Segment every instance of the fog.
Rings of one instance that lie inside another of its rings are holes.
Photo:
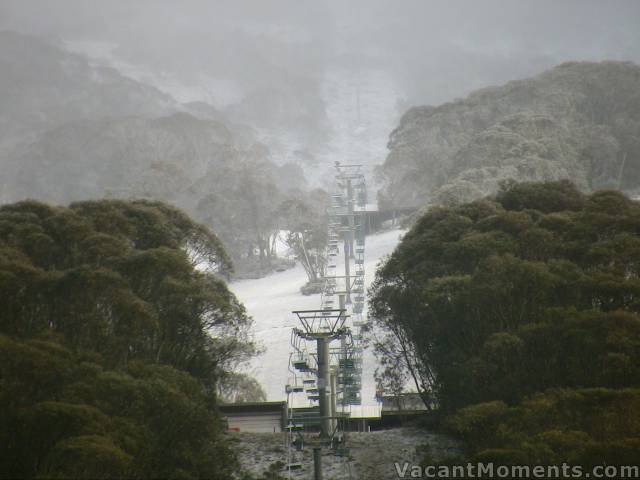
[[[126,75],[154,85],[183,102],[204,101],[224,111],[229,119],[258,128],[264,140],[279,158],[291,160],[293,151],[307,150],[324,160],[338,152],[365,157],[364,163],[383,161],[387,135],[407,106],[442,103],[464,95],[477,88],[529,76],[566,60],[638,60],[640,56],[640,31],[637,24],[640,12],[639,2],[629,1],[463,1],[258,1],[152,0],[93,2],[78,0],[1,0],[0,5],[0,28],[46,37],[103,64],[113,65]],[[305,122],[293,125],[286,119],[305,111]],[[350,89],[348,98],[339,98],[335,90]],[[356,126],[343,124],[348,116],[357,116]],[[279,103],[270,98],[275,90],[280,92]],[[368,116],[363,120],[362,110],[368,108]]]
[[[640,55],[640,5],[635,1],[575,0],[571,1],[531,0],[514,2],[506,0],[470,1],[392,1],[388,0],[332,1],[259,1],[153,0],[90,2],[79,0],[1,0],[0,5],[0,27],[77,42],[105,42],[115,46],[114,55],[124,61],[147,68],[157,74],[174,76],[182,85],[195,87],[204,76],[231,84],[227,93],[209,92],[210,100],[220,104],[277,82],[290,75],[302,77],[311,84],[319,82],[322,73],[336,65],[346,65],[355,70],[381,69],[391,74],[400,99],[411,104],[437,104],[465,94],[472,89],[534,74],[549,66],[568,60],[620,59],[637,61]]]
[[[402,113],[411,105],[439,104],[467,94],[474,89],[536,74],[566,60],[638,60],[640,56],[640,31],[637,27],[640,5],[634,1],[471,1],[268,1],[145,0],[104,2],[76,0],[1,0],[0,5],[0,28],[45,37],[92,58],[93,62],[115,66],[123,74],[160,88],[181,102],[204,101],[225,112],[227,119],[255,127],[280,163],[297,160],[295,152],[314,155],[323,163],[336,156],[361,157],[358,161],[375,164],[384,160],[387,137]],[[304,122],[289,120],[304,113]]]
[[[405,1],[377,0],[338,1],[136,0],[93,1],[77,0],[0,0],[0,33],[4,32],[2,43],[0,161],[6,173],[0,187],[1,201],[12,201],[31,196],[60,203],[122,191],[170,200],[193,214],[197,204],[190,193],[214,158],[225,158],[229,142],[246,155],[267,160],[278,166],[293,166],[276,175],[284,189],[331,185],[330,167],[335,160],[363,163],[370,181],[374,180],[373,170],[387,159],[389,136],[410,106],[437,105],[463,97],[476,89],[532,76],[565,61],[640,60],[640,3],[633,1],[566,0]],[[154,119],[182,111],[204,120],[220,121],[215,138],[221,143],[214,148],[201,129],[199,134],[182,122],[130,126],[132,117]],[[158,157],[185,174],[181,186],[177,179],[141,179]],[[123,185],[120,177],[106,181],[98,167],[111,174],[116,160],[138,167],[138,181]],[[200,138],[205,146],[200,150],[178,135],[178,124]],[[49,176],[39,179],[35,172],[49,171],[43,164],[59,166],[60,185]],[[75,158],[90,175],[68,181]],[[173,135],[170,155],[160,143],[168,134]],[[121,120],[119,126],[96,124],[106,118]],[[137,132],[136,141],[131,143],[121,132]],[[110,140],[94,142],[100,133]]]

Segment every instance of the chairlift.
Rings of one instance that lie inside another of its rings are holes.
[[[353,369],[354,367],[354,363],[353,359],[349,358],[345,359],[340,359],[339,362],[339,368],[348,370],[349,369]]]
[[[308,362],[306,359],[297,359],[299,360],[294,360],[293,363],[294,368],[303,372],[309,371],[310,369]]]

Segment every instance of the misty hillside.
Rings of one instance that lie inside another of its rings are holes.
[[[178,105],[171,97],[154,88],[129,79],[110,68],[91,66],[84,57],[67,52],[55,45],[43,41],[37,38],[8,31],[0,31],[0,139],[0,143],[19,140],[23,136],[71,121],[100,117],[130,115],[158,116],[177,110]]]
[[[232,148],[233,138],[224,125],[213,121],[202,120],[187,114],[182,113],[160,118],[147,118],[127,116],[71,122],[45,132],[27,146],[12,152],[7,170],[13,181],[4,187],[10,198],[22,198],[34,196],[58,203],[66,203],[96,196],[159,197],[181,201],[187,188],[198,178],[206,174],[209,167],[225,161],[227,151]]]
[[[288,165],[278,166],[271,162],[269,149],[258,141],[252,128],[232,123],[213,107],[203,102],[181,103],[151,86],[125,77],[112,69],[91,66],[85,58],[33,37],[3,31],[0,35],[0,97],[3,101],[0,119],[4,128],[0,129],[0,202],[10,202],[31,198],[59,204],[96,198],[144,198],[167,201],[183,209],[215,230],[236,260],[253,255],[254,248],[261,249],[277,226],[271,211],[293,186],[305,188],[304,174],[299,167]]]
[[[640,188],[640,66],[626,62],[591,63],[564,63],[533,78],[509,82],[503,86],[478,90],[465,98],[436,107],[428,106],[415,107],[407,111],[390,137],[389,154],[380,172],[385,184],[380,200],[394,206],[419,206],[432,201],[445,203],[471,200],[495,192],[500,180],[537,181],[572,179],[581,189],[620,188],[629,192]]]

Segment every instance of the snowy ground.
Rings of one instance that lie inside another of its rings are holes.
[[[327,450],[323,451],[322,462],[324,478],[328,480],[358,479],[389,480],[398,478],[394,463],[399,463],[401,467],[406,462],[418,464],[424,456],[424,450],[427,446],[431,455],[436,460],[440,460],[457,451],[457,444],[451,439],[443,435],[429,432],[423,429],[407,428],[399,428],[365,433],[349,433],[347,440],[350,455],[346,457],[337,457]],[[289,453],[292,455],[292,463],[297,462],[302,463],[302,468],[291,472],[291,479],[307,479],[313,476],[312,449],[308,447],[301,452],[290,452],[286,443],[286,433],[236,433],[230,435],[232,442],[237,442],[237,449],[242,467],[255,475],[261,475],[272,466],[277,468],[279,474],[287,478],[288,472],[281,470],[281,463],[287,463]]]
[[[284,387],[287,381],[290,346],[291,327],[297,326],[297,319],[290,313],[294,310],[313,309],[320,308],[320,295],[302,296],[299,289],[306,281],[306,276],[302,267],[298,265],[294,268],[283,272],[277,272],[261,279],[236,281],[230,284],[231,289],[245,305],[249,314],[254,318],[254,338],[264,347],[265,352],[251,363],[249,371],[263,386],[267,393],[268,400],[285,400]],[[365,255],[365,281],[368,288],[374,278],[376,266],[381,258],[391,253],[398,243],[403,231],[393,230],[367,237]],[[375,405],[375,388],[373,377],[375,367],[373,355],[369,350],[364,353],[362,405]]]

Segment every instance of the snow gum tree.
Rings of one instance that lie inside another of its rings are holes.
[[[322,190],[316,190],[307,195],[293,195],[282,202],[279,209],[282,229],[286,231],[285,243],[292,251],[297,261],[304,267],[309,283],[317,283],[324,275],[327,261],[326,254],[326,247],[328,238],[327,217],[326,209],[328,205],[328,195]]]
[[[66,209],[29,201],[0,207],[0,452],[0,471],[8,477],[121,478],[230,477],[235,461],[222,436],[221,423],[216,412],[216,393],[233,374],[233,368],[257,351],[249,336],[250,320],[241,304],[227,288],[223,278],[232,268],[228,257],[216,235],[178,210],[160,202],[111,200],[74,203]],[[205,273],[193,267],[204,258],[210,268]]]
[[[391,387],[409,378],[427,404],[434,399],[443,415],[454,415],[448,427],[468,444],[473,460],[513,464],[541,464],[574,461],[584,464],[621,464],[639,456],[640,350],[640,204],[615,191],[600,191],[586,196],[568,181],[545,183],[504,182],[496,196],[456,206],[432,208],[418,220],[395,251],[378,270],[370,298],[370,314],[383,334],[375,348],[382,357],[381,380]]]

